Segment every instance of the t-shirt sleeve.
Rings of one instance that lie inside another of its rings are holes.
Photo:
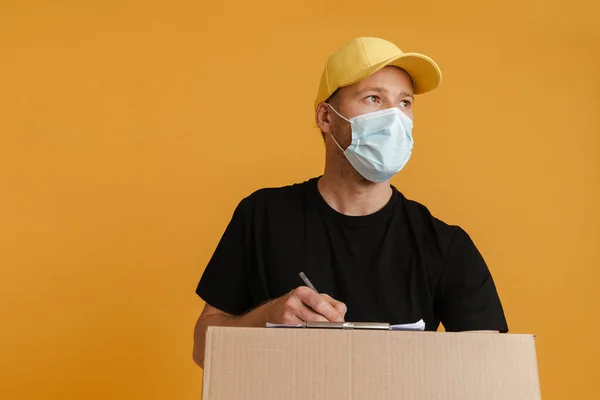
[[[491,274],[482,256],[469,236],[464,230],[458,228],[448,252],[444,272],[441,279],[438,302],[440,320],[447,331],[494,330],[506,333],[508,328],[503,309]]]
[[[196,288],[196,293],[208,304],[230,314],[239,315],[249,310],[252,306],[252,301],[248,285],[248,280],[250,265],[250,235],[251,211],[248,197],[239,203],[204,272]]]

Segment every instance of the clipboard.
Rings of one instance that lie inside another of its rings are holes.
[[[399,331],[424,331],[425,325],[424,321],[422,319],[414,323],[392,325],[388,323],[372,322],[305,322],[302,324],[295,325],[275,324],[267,323],[266,328],[297,328],[320,329],[331,329],[354,330],[376,330]]]

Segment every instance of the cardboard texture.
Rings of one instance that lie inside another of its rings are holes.
[[[540,393],[534,337],[529,335],[482,333],[452,333],[336,330],[330,329],[282,329],[209,327],[207,333],[203,393],[203,400],[274,399],[298,400],[303,399],[321,400],[342,399],[396,399],[426,400],[443,399],[480,400],[484,399],[525,400],[541,399]]]

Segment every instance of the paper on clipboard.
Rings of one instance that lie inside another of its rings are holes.
[[[404,331],[424,331],[425,327],[425,323],[422,319],[414,323],[391,325],[391,330]]]

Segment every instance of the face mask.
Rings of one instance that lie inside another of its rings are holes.
[[[342,118],[351,124],[352,132],[352,142],[344,151],[332,135],[334,141],[342,151],[356,171],[366,179],[373,182],[383,182],[388,180],[405,166],[410,158],[413,146],[412,130],[413,126],[412,120],[396,107],[360,115],[347,120],[330,105],[331,109]]]

